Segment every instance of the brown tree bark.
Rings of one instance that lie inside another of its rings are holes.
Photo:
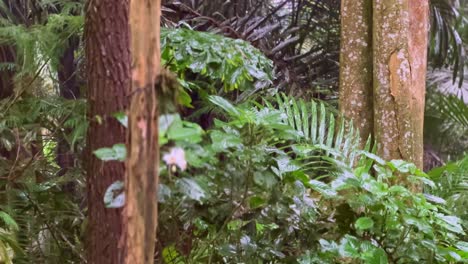
[[[122,263],[122,252],[118,245],[122,232],[122,213],[120,209],[108,209],[104,207],[103,197],[107,187],[117,180],[123,180],[125,171],[123,163],[117,162],[104,162],[96,158],[91,152],[97,149],[112,146],[117,143],[125,143],[126,135],[125,128],[112,117],[113,113],[124,110],[127,104],[127,96],[131,85],[130,64],[130,45],[128,19],[128,0],[101,0],[99,1],[88,1],[86,8],[85,32],[88,82],[88,92],[87,96],[89,107],[88,113],[90,122],[87,139],[87,164],[88,230],[87,253],[88,263],[99,264],[108,264]]]
[[[374,0],[373,50],[374,64],[374,131],[378,146],[379,154],[386,159],[402,159],[413,162],[419,167],[423,167],[423,139],[422,135],[423,129],[424,105],[427,47],[429,8],[427,0]]]
[[[403,159],[414,163],[422,169],[423,163],[423,131],[425,84],[427,53],[429,17],[429,5],[428,0],[363,0],[356,1],[342,0],[342,36],[340,64],[340,109],[343,115],[353,120],[356,127],[360,129],[362,143],[370,133],[377,143],[378,154],[387,160],[396,159]]]
[[[373,86],[372,82],[373,78],[372,55],[372,0],[342,0],[341,5],[341,40],[340,63],[340,74],[339,105],[341,113],[349,120],[353,121],[354,127],[359,129],[361,137],[361,145],[364,145],[366,141],[373,131]]]
[[[126,199],[125,212],[126,243],[125,252],[125,264],[147,264],[154,263],[154,256],[157,222],[157,195],[159,160],[158,129],[158,102],[155,87],[155,83],[160,71],[160,20],[161,4],[160,0],[131,0],[130,13],[131,42],[133,63],[132,68],[132,96],[129,117],[128,141],[129,156],[126,163],[127,169],[125,188]]]

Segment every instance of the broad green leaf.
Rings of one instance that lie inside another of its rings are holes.
[[[441,224],[443,226],[449,230],[455,233],[461,234],[465,234],[465,233],[460,223],[461,223],[461,219],[455,216],[448,216],[440,214],[437,214],[438,218],[443,221]]]
[[[240,112],[229,102],[223,98],[219,96],[209,96],[208,98],[210,102],[220,107],[224,110],[230,115],[234,117],[238,117],[240,114]]]
[[[241,229],[246,223],[239,219],[237,219],[230,221],[227,225],[227,229],[231,231],[237,231]]]
[[[359,252],[360,250],[360,245],[359,241],[356,238],[349,235],[345,235],[345,236],[340,242],[339,251],[341,256],[355,258],[361,257]]]
[[[265,199],[259,196],[254,196],[249,199],[249,205],[251,209],[255,209],[264,206],[266,203]]]
[[[374,250],[364,259],[366,264],[388,264],[388,258],[386,253],[385,252],[382,248],[378,248]]]
[[[182,178],[177,180],[176,184],[181,192],[187,196],[188,197],[196,201],[200,201],[206,196],[205,192],[195,180],[187,178]]]
[[[444,198],[439,197],[429,194],[424,194],[425,197],[428,201],[439,204],[446,204],[446,200],[442,199]]]
[[[167,114],[165,115],[161,115],[159,118],[159,133],[164,135],[172,124],[174,123],[172,122],[181,122],[180,116],[177,114]]]
[[[285,173],[296,171],[300,169],[300,166],[296,165],[290,158],[286,156],[283,156],[275,159],[277,163],[277,168],[273,167],[272,166],[272,170],[279,176],[281,176]]]
[[[395,171],[396,169],[398,172],[405,173],[411,173],[413,174],[417,169],[417,168],[414,164],[407,162],[403,160],[393,160],[387,163],[390,168]]]
[[[331,188],[331,187],[324,183],[320,181],[314,180],[310,180],[309,183],[311,187],[311,188],[320,193],[326,197],[335,197],[337,194],[337,192]]]
[[[116,144],[111,148],[101,148],[93,152],[96,156],[99,159],[103,161],[125,161],[126,157],[126,148],[125,144]]]
[[[265,190],[270,190],[278,181],[276,176],[272,173],[270,171],[266,171],[258,172],[259,171],[255,172],[253,177],[255,184],[256,184],[260,187],[267,189]]]
[[[220,131],[216,130],[217,131],[213,131],[210,135],[213,143],[212,142],[212,147],[214,151],[219,152],[226,151],[231,147],[235,147],[241,145],[241,140],[238,136],[231,134],[224,133]]]
[[[371,218],[367,217],[362,217],[358,219],[355,224],[356,229],[361,230],[365,230],[373,228],[374,224],[374,222]]]
[[[0,219],[2,219],[6,226],[14,231],[18,231],[19,229],[19,227],[15,220],[8,214],[6,212],[2,211],[0,211]]]
[[[182,122],[184,123],[170,125],[171,126],[167,132],[167,138],[171,140],[178,141],[185,141],[193,143],[198,143],[202,141],[202,138],[203,130],[197,125],[192,124],[188,122]]]

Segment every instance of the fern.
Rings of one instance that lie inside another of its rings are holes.
[[[436,168],[427,173],[436,184],[436,188],[427,191],[432,194],[433,194],[446,200],[447,205],[448,208],[452,208],[452,211],[464,220],[468,226],[468,213],[466,209],[468,206],[468,155],[465,155],[465,157],[458,161],[449,163],[441,167]]]
[[[300,100],[282,94],[275,97],[280,111],[286,113],[285,122],[297,131],[301,137],[300,140],[302,143],[309,144],[318,149],[325,150],[325,157],[331,157],[345,163],[348,166],[353,167],[356,163],[358,155],[363,151],[371,151],[371,142],[369,138],[363,150],[360,146],[360,138],[359,131],[353,127],[351,122],[347,122],[342,119],[338,119],[333,112],[327,109],[325,103],[313,101],[307,102]],[[361,162],[365,162],[364,157],[361,157]]]

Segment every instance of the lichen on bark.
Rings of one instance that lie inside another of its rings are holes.
[[[373,92],[372,83],[372,0],[342,0],[341,5],[341,41],[340,64],[340,99],[339,104],[341,113],[348,119],[353,121],[354,127],[359,129],[361,137],[361,145],[364,145],[368,137],[372,134],[373,124],[373,108],[372,96]]]
[[[394,159],[404,159],[415,163],[418,167],[422,167],[422,126],[424,103],[426,62],[426,52],[419,51],[426,49],[427,41],[428,5],[426,0],[374,0],[373,27],[374,86],[374,131],[380,155],[387,160]]]

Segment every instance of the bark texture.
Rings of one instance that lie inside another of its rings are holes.
[[[129,156],[127,160],[126,188],[125,223],[126,232],[125,263],[130,264],[147,264],[154,263],[154,256],[157,222],[157,195],[159,160],[158,129],[158,104],[155,86],[160,70],[160,20],[161,4],[160,0],[131,0],[130,11],[130,18],[132,57],[132,96],[129,117],[129,128],[128,133],[129,147]]]
[[[374,0],[373,48],[374,64],[374,130],[379,153],[384,159],[404,159],[415,163],[421,169],[423,165],[423,141],[422,132],[423,126],[426,62],[428,19],[428,0]]]
[[[373,101],[372,97],[373,91],[372,42],[372,0],[342,0],[341,5],[341,40],[340,63],[340,89],[339,104],[341,113],[349,120],[352,120],[355,128],[359,128],[361,139],[361,144],[364,145],[368,137],[372,134],[373,128]]]
[[[419,167],[423,168],[423,130],[425,87],[429,18],[429,0],[342,0],[341,4],[342,26],[342,37],[340,61],[340,109],[344,116],[352,120],[356,127],[360,129],[362,143],[371,134],[377,143],[378,154],[387,160],[396,159],[402,159],[413,162]]]
[[[101,0],[99,1],[89,1],[86,10],[85,35],[87,63],[89,116],[90,124],[87,139],[88,156],[87,165],[88,229],[87,253],[88,263],[97,264],[108,264],[122,263],[122,256],[118,244],[122,234],[122,212],[118,209],[105,209],[103,199],[105,191],[109,185],[118,180],[123,180],[125,171],[124,164],[117,162],[104,162],[97,159],[91,152],[101,147],[110,147],[117,143],[125,143],[126,135],[125,128],[118,123],[112,114],[125,109],[127,96],[131,85],[130,59],[130,45],[128,19],[128,0]]]
[[[408,40],[409,51],[410,55],[409,60],[411,71],[411,82],[410,91],[411,97],[410,110],[413,114],[412,118],[414,138],[414,146],[413,161],[418,167],[422,169],[424,164],[424,149],[423,138],[424,116],[426,84],[427,62],[427,55],[428,35],[430,22],[429,1],[427,0],[411,0],[409,3],[410,29],[411,34]]]

